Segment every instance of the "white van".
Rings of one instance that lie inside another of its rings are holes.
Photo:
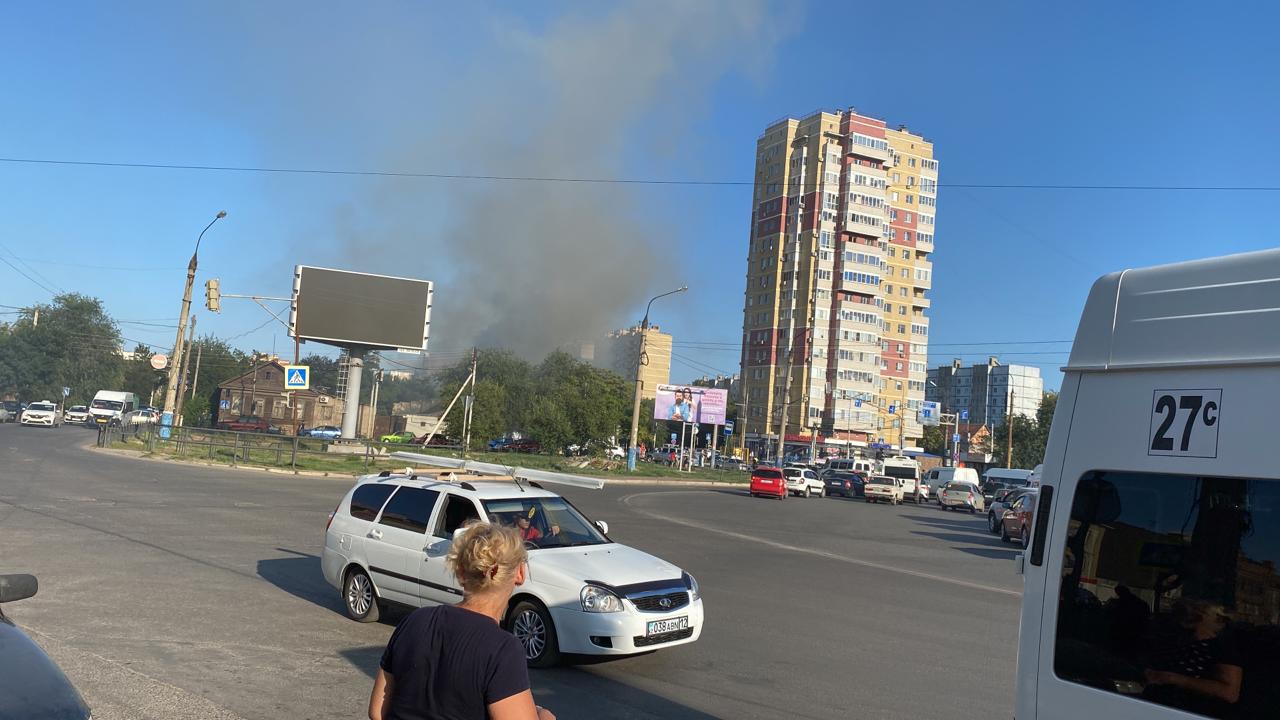
[[[855,472],[867,476],[876,474],[876,464],[873,460],[858,458],[833,458],[828,461],[822,472],[824,476],[831,473],[838,472]]]
[[[125,414],[132,412],[137,409],[138,403],[136,395],[128,392],[103,390],[96,393],[88,408],[92,422],[100,424],[119,423]]]
[[[1067,367],[1049,437],[1027,553],[1016,560],[1025,574],[1020,626],[1015,716],[1020,720],[1248,718],[1276,717],[1280,694],[1275,672],[1280,662],[1280,474],[1270,441],[1280,384],[1280,253],[1275,250],[1110,274],[1097,281],[1089,294]]]
[[[948,483],[953,481],[970,483],[976,486],[980,483],[977,472],[974,468],[962,467],[936,467],[928,471],[923,480],[928,489],[929,497],[934,498],[939,505],[941,505],[940,490]]]

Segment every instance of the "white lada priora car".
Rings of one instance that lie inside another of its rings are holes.
[[[555,664],[561,654],[625,655],[694,642],[701,636],[704,610],[696,580],[677,566],[609,539],[605,522],[592,523],[567,500],[533,483],[456,478],[445,474],[385,474],[362,477],[331,515],[321,561],[326,580],[341,591],[347,614],[357,621],[375,621],[384,603],[420,606],[457,603],[463,594],[446,562],[455,531],[476,519],[516,526],[517,518],[527,518],[528,580],[515,589],[504,625],[523,643],[530,666],[540,667]]]

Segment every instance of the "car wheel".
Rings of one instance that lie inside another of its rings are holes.
[[[380,611],[376,590],[369,576],[360,567],[355,567],[348,572],[344,585],[343,596],[345,610],[350,618],[359,622],[374,622],[379,619]]]
[[[971,515],[976,514],[976,509],[970,506],[969,511]]]
[[[1001,541],[1007,543],[1011,543],[1012,539],[1003,523],[1002,522],[1000,531]]]
[[[996,519],[993,512],[988,512],[988,531],[991,533],[997,533],[997,524]]]
[[[1022,546],[1025,549],[1029,548],[1030,542],[1030,536],[1027,526],[1022,526],[1020,534],[1020,538]]]
[[[524,648],[527,662],[530,667],[545,668],[557,664],[560,656],[558,641],[553,624],[548,612],[539,604],[527,600],[519,603],[508,614],[508,629],[521,643]]]

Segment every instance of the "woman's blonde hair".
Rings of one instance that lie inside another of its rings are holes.
[[[481,593],[510,583],[518,568],[527,561],[527,553],[523,541],[513,528],[491,523],[476,523],[471,525],[459,539],[454,542],[447,558],[449,565],[466,593]]]

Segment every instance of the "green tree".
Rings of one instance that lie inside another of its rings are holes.
[[[556,399],[545,395],[535,397],[529,408],[525,422],[525,432],[540,443],[545,451],[555,452],[571,443],[575,439],[572,424],[569,417]]]
[[[250,370],[252,366],[252,358],[242,351],[234,348],[225,341],[210,335],[205,335],[194,343],[192,349],[200,358],[198,373],[196,369],[196,361],[192,360],[190,372],[196,393],[195,399],[188,396],[184,410],[184,421],[189,426],[211,426],[217,417],[219,396],[218,386],[230,379]]]
[[[132,358],[123,362],[123,390],[134,393],[142,404],[148,404],[154,391],[165,386],[167,378],[165,371],[157,371],[151,365],[152,351],[147,345],[137,344],[134,349]]]
[[[924,425],[923,434],[922,446],[927,453],[943,456],[947,456],[947,439],[948,429],[940,425]]]
[[[100,300],[75,293],[65,293],[55,297],[51,304],[38,306],[20,321],[9,327],[0,346],[0,393],[15,395],[24,400],[61,400],[63,387],[71,387],[70,404],[86,404],[98,390],[122,388],[124,378],[124,364],[120,349],[121,338],[117,326],[106,313]],[[37,309],[39,314],[38,324],[35,318]]]
[[[484,448],[489,440],[501,437],[506,431],[507,423],[503,412],[506,405],[505,388],[492,380],[482,380],[476,384],[471,426],[471,448]],[[445,431],[448,436],[457,440],[462,440],[464,434],[463,407],[461,399],[445,425]]]
[[[310,354],[300,359],[300,364],[310,366],[310,385],[312,389],[331,394],[336,392],[338,377],[338,363],[336,359],[316,354]]]

